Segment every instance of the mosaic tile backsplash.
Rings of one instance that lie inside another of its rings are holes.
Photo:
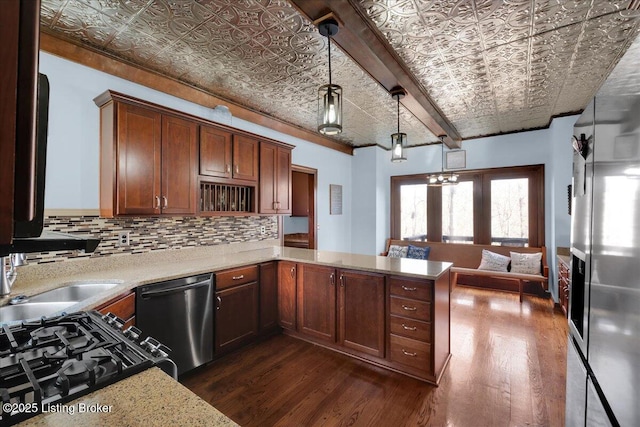
[[[98,257],[130,253],[136,254],[160,250],[177,249],[186,247],[219,245],[237,242],[250,242],[278,238],[278,219],[274,216],[222,217],[167,217],[103,218],[95,216],[45,216],[44,231],[54,231],[73,234],[82,234],[100,238],[101,242],[94,253],[89,254],[76,251],[45,252],[28,254],[28,262],[33,263],[43,263],[58,262],[81,257]],[[130,244],[126,246],[118,246],[118,235],[128,231]]]

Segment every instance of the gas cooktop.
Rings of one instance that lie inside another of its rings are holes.
[[[121,332],[124,321],[111,314],[103,315],[94,311],[69,314],[11,325],[3,325],[0,330],[0,398],[2,402],[0,413],[0,426],[12,425],[45,411],[53,405],[65,403],[110,384],[140,372],[152,366],[158,366],[171,376],[177,379],[177,370],[174,363],[168,358],[169,349],[150,337],[140,342],[141,331],[133,326]]]

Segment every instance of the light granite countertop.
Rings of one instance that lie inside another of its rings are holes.
[[[0,305],[6,304],[10,297],[22,294],[30,296],[71,284],[83,282],[114,282],[118,285],[89,299],[72,305],[64,311],[70,312],[91,309],[126,291],[145,284],[276,260],[284,260],[428,279],[436,279],[447,272],[451,265],[447,263],[408,259],[402,259],[276,246],[273,240],[262,243],[212,246],[138,254],[82,259],[57,263],[23,266],[18,271],[18,278],[9,297],[0,299]],[[19,425],[31,426],[158,425],[235,425],[232,421],[158,369],[153,368],[68,403],[77,407],[81,401],[90,404],[111,405],[111,412],[106,414],[82,413],[54,413],[42,414]]]
[[[18,278],[11,291],[11,296],[0,299],[0,306],[6,304],[11,297],[18,295],[32,296],[49,290],[77,283],[113,282],[119,285],[71,306],[64,310],[70,312],[93,308],[126,291],[142,285],[248,265],[277,260],[285,260],[367,271],[435,280],[448,270],[451,263],[355,254],[276,246],[256,247],[256,245],[224,245],[220,246],[199,247],[148,253],[95,258],[88,258],[49,264],[27,265],[18,269]]]
[[[50,411],[18,423],[19,427],[52,426],[87,427],[108,426],[237,426],[237,424],[159,369],[155,367],[64,404],[53,404],[43,409]]]

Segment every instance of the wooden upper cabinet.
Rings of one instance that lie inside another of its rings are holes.
[[[170,214],[195,215],[197,207],[197,169],[198,165],[197,128],[196,122],[166,114],[153,108],[128,102],[121,102],[120,98],[107,92],[94,100],[101,108],[100,214],[105,217],[124,215],[147,215]]]
[[[202,175],[223,178],[232,178],[232,134],[214,127],[201,125],[200,128],[200,146],[199,173]]]
[[[233,140],[233,178],[250,181],[258,181],[258,176],[259,141],[244,136],[234,135]]]
[[[254,182],[258,180],[259,141],[255,139],[240,135],[235,135],[222,129],[211,126],[200,125],[200,175],[218,178],[235,179]]]
[[[174,117],[165,115],[162,119],[162,147],[161,212],[167,214],[180,214],[191,215],[196,213],[197,173],[196,175],[198,158],[197,147],[197,123]]]
[[[102,151],[113,148],[115,152],[115,163],[113,167],[103,164],[101,180],[110,181],[113,176],[112,170],[115,170],[116,191],[101,191],[101,216],[122,215],[160,214],[161,181],[162,117],[160,113],[142,107],[125,104],[117,104],[117,133],[115,145],[110,141],[106,141]],[[108,198],[117,197],[117,201],[114,205],[108,204]]]
[[[286,214],[291,213],[291,148],[278,145],[272,143],[260,142],[260,193],[259,212],[267,214]]]

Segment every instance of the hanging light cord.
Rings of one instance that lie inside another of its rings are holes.
[[[399,95],[396,97],[397,101],[397,133],[400,134],[400,127],[399,122],[400,124],[399,111],[399,101],[400,97]]]
[[[329,85],[331,88],[332,83],[331,76],[331,34],[329,34],[327,35],[328,41],[328,59],[329,79]]]

